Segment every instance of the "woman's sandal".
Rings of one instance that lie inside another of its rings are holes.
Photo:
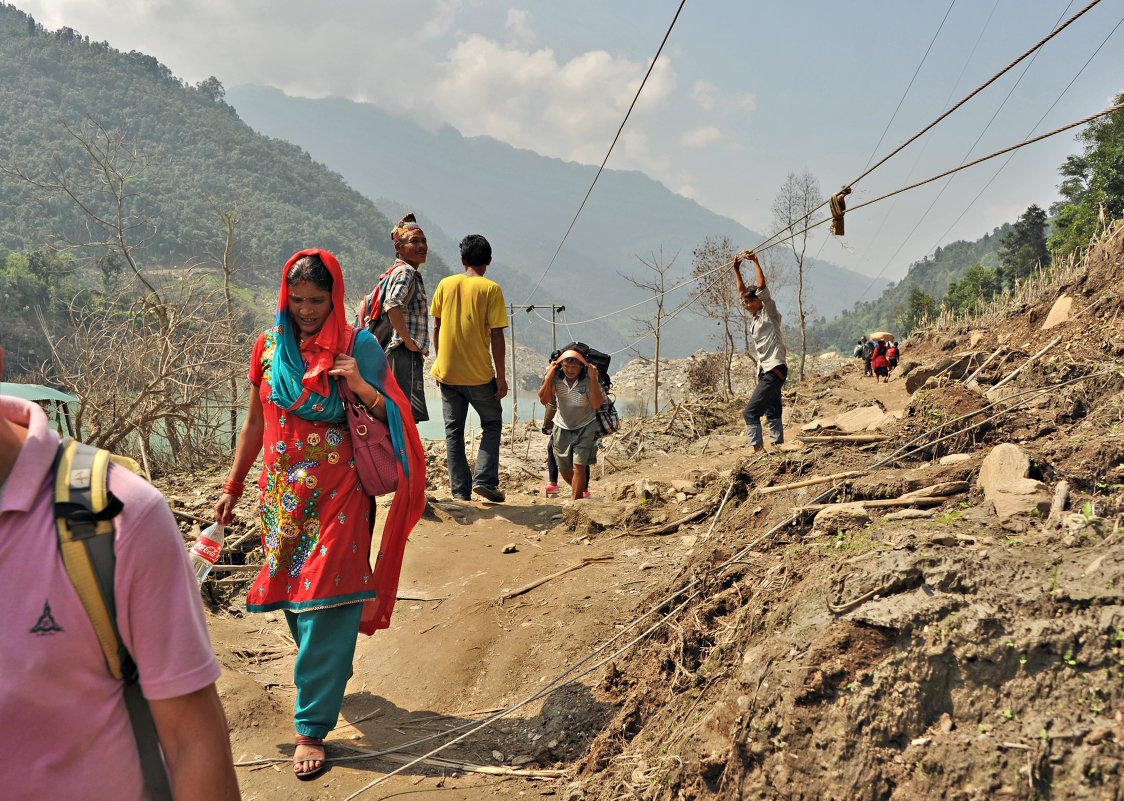
[[[325,771],[327,767],[326,753],[323,739],[305,736],[297,734],[295,741],[296,747],[319,748],[323,755],[318,758],[314,757],[298,760],[294,750],[294,772],[297,778],[302,781],[308,781],[314,779]],[[319,762],[320,764],[312,769],[303,771],[298,770],[298,764]]]

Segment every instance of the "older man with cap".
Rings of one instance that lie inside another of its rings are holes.
[[[427,257],[427,240],[413,213],[408,213],[396,224],[391,234],[397,258],[390,274],[383,303],[387,317],[394,331],[386,349],[387,361],[397,383],[410,402],[412,415],[416,423],[429,420],[424,391],[423,364],[429,350],[429,325],[427,292],[419,269]]]

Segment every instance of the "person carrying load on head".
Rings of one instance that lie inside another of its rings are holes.
[[[776,446],[784,442],[782,415],[782,388],[787,378],[786,350],[781,330],[781,317],[766,285],[766,280],[758,258],[751,250],[743,250],[734,257],[733,266],[738,294],[752,318],[750,329],[758,367],[758,382],[743,412],[749,443],[754,452],[764,448],[760,418],[763,413],[768,424],[770,442]],[[754,262],[756,283],[754,287],[746,287],[740,271],[740,262],[743,258]]]
[[[572,499],[588,498],[589,467],[595,463],[599,430],[595,414],[605,400],[597,367],[592,364],[576,349],[566,348],[549,366],[539,391],[540,403],[556,406],[554,429],[554,455],[563,479],[572,486]]]

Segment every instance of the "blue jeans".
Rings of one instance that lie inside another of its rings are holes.
[[[496,399],[497,382],[493,379],[485,384],[468,386],[440,384],[446,438],[447,460],[452,494],[456,497],[469,497],[473,486],[482,486],[497,491],[499,483],[498,470],[499,452],[502,429],[502,408],[500,400]],[[470,471],[466,455],[464,433],[469,404],[478,413],[481,422],[482,434],[476,460],[474,476]]]
[[[768,423],[770,443],[775,444],[783,444],[782,405],[781,389],[787,378],[787,366],[781,365],[773,371],[759,371],[758,382],[743,412],[743,417],[747,426],[747,433],[750,446],[763,446],[763,434],[760,418],[763,413]],[[778,370],[784,375],[777,375]]]

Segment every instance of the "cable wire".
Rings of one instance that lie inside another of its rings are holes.
[[[592,182],[568,227],[544,271],[522,305],[528,305],[552,267],[591,194],[637,102],[674,27],[685,4],[686,0],[682,0],[637,91],[607,152],[596,173]]]

